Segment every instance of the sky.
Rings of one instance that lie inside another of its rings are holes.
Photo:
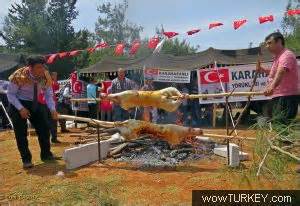
[[[127,17],[129,21],[140,25],[144,27],[141,37],[152,37],[155,33],[155,27],[162,25],[166,31],[174,31],[182,33],[195,28],[200,28],[202,31],[195,35],[189,37],[183,34],[178,37],[181,39],[185,39],[193,46],[200,46],[200,50],[204,50],[210,47],[221,49],[235,49],[248,48],[250,42],[252,42],[253,46],[257,46],[263,41],[265,36],[274,31],[281,28],[281,23],[285,9],[287,4],[287,0],[253,0],[249,1],[235,0],[128,0],[129,6],[127,13]],[[80,16],[72,23],[76,30],[86,28],[93,32],[95,28],[95,23],[98,16],[97,5],[108,0],[78,0],[77,7]],[[3,22],[3,17],[7,14],[10,3],[21,1],[19,0],[0,0],[0,22]],[[234,30],[232,26],[233,20],[247,18],[248,20],[247,24],[238,30]],[[258,22],[258,17],[273,14],[275,18],[274,22],[260,25]],[[208,24],[216,21],[224,22],[224,26],[212,30],[208,30]],[[123,0],[112,0],[109,2],[116,3],[120,2]]]

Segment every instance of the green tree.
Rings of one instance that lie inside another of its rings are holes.
[[[94,46],[96,42],[94,39],[94,34],[90,32],[86,29],[82,29],[84,30],[80,30],[74,34],[74,38],[72,42],[70,43],[71,47],[71,49],[85,49],[89,47]]]
[[[126,12],[128,8],[128,1],[124,0],[123,3],[113,5],[110,3],[104,3],[101,5],[99,5],[97,9],[99,13],[99,16],[95,26],[96,37],[98,41],[104,40],[110,44],[115,44],[120,42],[129,43],[137,39],[140,39],[140,33],[144,28],[134,23],[129,22],[126,18]]]
[[[289,16],[285,15],[282,22],[282,29],[283,29],[286,40],[286,46],[291,49],[297,52],[300,52],[300,17],[298,16]],[[291,9],[298,8],[300,7],[300,0],[289,0],[287,6],[287,10]]]
[[[49,36],[47,30],[45,29],[47,25],[47,16],[44,11],[46,7],[47,1],[45,0],[22,0],[21,3],[12,4],[7,16],[4,19],[4,23],[2,35],[5,37],[4,39],[8,48],[18,50],[32,52],[43,52],[47,51],[48,47],[48,38]]]
[[[52,46],[51,51],[65,51],[71,49],[71,44],[74,40],[75,36],[74,27],[73,29],[72,21],[77,18],[78,12],[75,6],[77,0],[50,0],[49,5],[47,10],[48,16],[48,27],[51,38],[49,43]]]
[[[180,41],[178,38],[174,38],[176,39],[167,40],[164,44],[161,52],[168,54],[171,54],[175,56],[182,56],[186,55],[193,54],[197,51],[197,49],[193,47],[188,43],[184,40]]]
[[[78,14],[75,7],[77,0],[22,0],[21,2],[12,4],[7,15],[4,19],[4,24],[1,35],[9,49],[18,52],[23,51],[31,53],[49,53],[71,49],[71,44],[75,37],[74,29],[72,25],[72,22]]]
[[[200,46],[194,47],[184,40],[181,41],[177,38],[173,39],[169,39],[165,42],[161,51],[161,53],[170,54],[176,56],[182,56],[186,55],[193,54],[196,52],[199,47]],[[156,27],[155,30],[156,34],[161,38],[163,38],[163,37],[164,28],[162,24],[160,28]]]

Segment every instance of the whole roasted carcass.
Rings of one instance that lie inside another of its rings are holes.
[[[142,135],[145,134],[150,134],[151,136],[159,138],[166,141],[172,146],[176,145],[187,139],[203,134],[203,131],[199,128],[191,128],[177,125],[173,124],[156,124],[149,122],[131,119],[126,121],[122,122],[116,124],[116,128],[112,131],[118,131],[125,139],[129,140],[136,139]]]
[[[123,109],[128,110],[131,108],[142,106],[145,107],[154,107],[163,109],[169,112],[173,112],[176,111],[182,102],[182,99],[185,98],[185,95],[180,93],[176,88],[172,87],[169,87],[164,89],[155,91],[140,91],[130,90],[119,93],[114,94],[110,94],[106,96],[101,97],[103,98],[107,98],[114,102],[115,103],[121,106]],[[175,97],[173,96],[178,97],[177,99],[172,98],[170,97]]]

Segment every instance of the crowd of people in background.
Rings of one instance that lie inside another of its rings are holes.
[[[28,121],[32,124],[36,131],[41,149],[41,161],[56,160],[50,149],[50,133],[52,143],[60,143],[57,135],[58,115],[57,111],[61,114],[72,114],[71,103],[72,94],[70,82],[61,88],[60,88],[57,81],[57,73],[54,72],[50,75],[45,65],[45,59],[41,55],[27,58],[27,65],[15,71],[9,78],[7,90],[0,90],[0,96],[3,107],[8,109],[8,114],[11,119],[16,139],[17,144],[23,163],[23,168],[28,168],[33,167],[31,154],[28,145],[27,135]],[[202,127],[211,125],[212,121],[213,111],[212,104],[199,104],[199,99],[184,99],[179,109],[175,112],[166,112],[154,107],[136,108],[126,111],[118,105],[111,102],[107,99],[97,100],[98,97],[109,94],[119,93],[128,90],[152,91],[171,86],[175,87],[181,92],[187,94],[198,94],[197,83],[193,82],[187,84],[157,85],[151,80],[140,81],[140,84],[126,76],[126,71],[119,67],[117,77],[111,81],[107,80],[99,82],[96,78],[91,78],[86,88],[87,92],[89,117],[95,119],[100,119],[104,121],[123,121],[129,119],[136,119],[143,120],[155,123],[170,123],[192,127]],[[276,57],[271,69],[263,68],[260,62],[257,63],[257,72],[269,74],[268,84],[264,92],[265,96],[270,96],[273,98],[268,101],[252,102],[249,109],[259,108],[258,114],[263,112],[263,108],[267,108],[267,118],[273,118],[280,113],[279,122],[284,124],[288,124],[296,117],[298,110],[299,97],[298,92],[298,78],[297,61],[295,56],[292,52],[285,48],[284,39],[280,33],[276,32],[269,35],[266,39],[267,48]],[[4,109],[0,109],[0,115],[2,119],[2,127],[5,128],[9,126],[8,119]],[[61,132],[68,132],[65,120],[59,120],[61,128]]]
[[[198,100],[184,100],[179,110],[175,112],[166,112],[155,107],[135,108],[131,109],[128,111],[113,103],[106,99],[102,99],[100,102],[96,101],[98,98],[104,94],[119,93],[128,90],[150,91],[160,89],[159,86],[155,86],[155,81],[147,79],[140,84],[128,77],[126,77],[126,71],[122,68],[118,68],[117,77],[112,80],[106,80],[99,83],[94,77],[90,78],[87,87],[87,98],[95,100],[88,101],[89,117],[94,119],[98,118],[104,121],[123,121],[129,119],[137,119],[146,121],[150,121],[154,123],[172,123],[180,125],[195,127],[206,126],[211,125],[212,117],[212,105],[200,105]],[[197,94],[198,92],[197,84],[177,84],[173,85],[166,85],[163,87],[174,86],[183,93],[193,93]]]

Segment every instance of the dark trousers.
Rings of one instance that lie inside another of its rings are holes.
[[[69,115],[72,114],[72,109],[71,111],[70,105],[63,102],[59,102],[61,103],[58,103],[57,108],[58,112],[61,114]],[[61,128],[62,133],[63,132],[67,131],[66,124],[66,120],[62,119],[59,119],[59,123]]]
[[[101,120],[104,121],[112,121],[112,111],[111,110],[105,111],[101,110]]]
[[[47,114],[46,117],[45,121],[47,122],[47,127],[48,125],[51,136],[51,140],[54,141],[52,140],[57,140],[57,128],[58,124],[56,119],[55,121],[52,117],[51,112],[47,106],[48,105],[42,105],[44,112],[45,113]]]
[[[49,128],[46,121],[45,122],[46,115],[43,108],[41,104],[38,104],[36,111],[33,111],[32,106],[32,101],[21,101],[22,105],[30,111],[30,116],[29,120],[34,128],[35,128],[41,150],[40,153],[41,160],[53,155],[51,154],[50,147],[50,139]],[[18,110],[12,105],[10,105],[9,112],[11,118],[13,123],[14,127],[15,136],[19,152],[20,152],[21,156],[23,162],[31,162],[32,156],[28,146],[27,131],[28,127],[27,124],[27,120],[22,118],[21,117]]]
[[[88,103],[89,113],[89,117],[93,119],[97,119],[97,111],[98,113],[97,106],[99,104],[93,103]]]
[[[129,112],[125,110],[118,105],[114,105],[113,108],[113,121],[122,121],[127,120],[131,117],[130,116]]]
[[[273,108],[272,113],[272,118],[274,122],[279,122],[279,123],[287,125],[290,124],[293,119],[297,116],[298,110],[299,98],[300,96],[295,96],[285,96],[273,98],[272,101]]]

